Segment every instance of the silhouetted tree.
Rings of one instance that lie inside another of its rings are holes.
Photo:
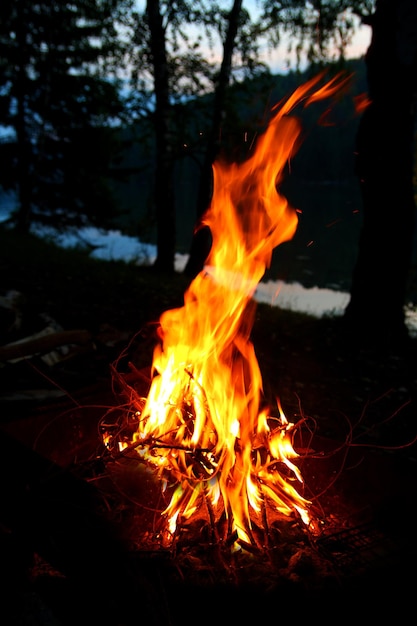
[[[147,0],[146,12],[150,36],[150,53],[153,70],[155,101],[155,109],[153,115],[155,133],[156,151],[155,177],[154,181],[157,228],[157,255],[155,263],[155,268],[169,272],[174,272],[174,263],[176,243],[175,202],[173,175],[174,171],[174,146],[171,138],[172,112],[170,101],[169,69],[164,24],[159,0]]]
[[[110,80],[106,59],[115,57],[119,39],[113,22],[118,1],[79,0],[69,3],[63,1],[3,0],[0,6],[0,124],[9,130],[9,139],[0,143],[0,151],[7,166],[0,175],[2,187],[16,189],[19,203],[14,218],[18,230],[27,231],[33,222],[52,223],[59,226],[84,224],[87,219],[100,223],[114,211],[110,188],[107,182],[109,166],[116,149],[115,135],[110,123],[123,111],[117,83]]]
[[[363,210],[363,222],[356,265],[353,274],[349,302],[345,312],[345,319],[349,328],[363,340],[382,342],[401,342],[408,335],[405,320],[405,308],[409,275],[412,259],[415,222],[415,206],[413,178],[415,146],[415,122],[417,87],[417,3],[413,0],[377,0],[375,13],[363,19],[372,26],[372,39],[366,57],[370,104],[362,116],[357,137],[357,170],[362,194]]]
[[[355,16],[372,28],[372,37],[366,58],[370,104],[361,117],[357,138],[356,170],[362,195],[363,220],[357,260],[352,277],[349,302],[344,315],[346,325],[359,339],[396,342],[406,338],[405,309],[412,258],[415,226],[415,209],[413,180],[415,145],[415,112],[417,89],[417,3],[413,0],[344,0],[278,3],[272,0],[264,0],[264,19],[283,26],[292,35],[296,53],[307,50],[307,58],[328,60],[331,46],[338,48],[341,55],[352,34]]]
[[[311,61],[324,60],[328,61],[333,55],[342,56],[353,31],[353,20],[346,15],[346,2],[305,2],[305,0],[292,0],[292,2],[277,2],[273,0],[265,0],[258,3],[260,13],[257,19],[250,28],[251,35],[258,46],[261,38],[268,42],[271,47],[279,46],[284,33],[290,33],[288,52],[295,52],[299,62],[303,55]],[[212,191],[211,167],[219,152],[221,131],[225,120],[228,88],[233,72],[232,60],[236,49],[241,47],[242,31],[249,20],[241,1],[236,0],[226,16],[226,22],[222,62],[214,93],[211,128],[208,138],[198,197],[196,230],[191,246],[189,259],[185,269],[186,274],[193,278],[201,270],[210,248],[210,234],[207,228],[199,226],[199,220],[209,205]]]
[[[220,140],[222,125],[225,114],[227,91],[232,70],[232,61],[242,10],[242,0],[234,0],[233,5],[227,17],[227,27],[223,50],[223,56],[220,70],[215,88],[212,112],[212,119],[202,166],[197,204],[196,219],[196,227],[192,242],[188,261],[185,267],[185,274],[192,278],[196,276],[202,269],[209,252],[211,244],[211,235],[208,228],[200,225],[199,220],[209,206],[212,192],[212,165],[218,155],[220,147]]]
[[[200,116],[201,125],[198,131],[199,153],[192,156],[200,163],[203,183],[210,178],[213,153],[219,132],[219,125],[224,109],[225,88],[229,79],[232,62],[232,53],[239,49],[242,62],[239,69],[247,74],[256,68],[256,37],[251,36],[251,23],[248,12],[241,12],[241,2],[235,2],[231,13],[223,8],[222,3],[202,0],[190,2],[172,3],[166,0],[159,0],[154,2],[147,2],[145,11],[136,15],[136,23],[133,29],[133,43],[130,55],[132,63],[132,108],[138,116],[147,115],[154,123],[156,151],[154,178],[155,182],[154,202],[157,227],[157,256],[155,264],[158,269],[170,272],[174,269],[176,213],[173,178],[175,160],[191,153],[190,146],[195,140],[188,141],[186,126],[178,116],[179,109],[176,105],[194,97],[212,93],[217,86],[209,117]],[[213,39],[224,45],[224,55],[220,70],[214,54],[212,62],[208,57],[207,48],[214,46]],[[238,38],[228,26],[232,14],[233,28],[238,29]],[[201,151],[201,136],[206,143]],[[206,204],[204,200],[199,200],[199,207]],[[196,219],[201,212],[200,208],[196,213]]]

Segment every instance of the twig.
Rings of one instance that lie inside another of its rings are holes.
[[[218,535],[216,523],[215,516],[212,504],[209,496],[205,490],[204,495],[204,497],[209,517],[211,529],[215,543],[218,545],[220,540]]]
[[[85,330],[71,330],[42,335],[35,335],[26,339],[0,347],[0,361],[10,361],[40,353],[47,353],[60,346],[75,344],[82,345],[92,344],[93,338],[90,332]]]
[[[268,521],[267,514],[265,499],[262,489],[262,484],[259,482],[260,491],[262,495],[261,506],[261,512],[262,522],[264,534],[264,540],[267,547],[269,548],[270,542],[269,525]]]

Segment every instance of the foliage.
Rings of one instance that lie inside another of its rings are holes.
[[[201,0],[194,2],[183,1],[174,3],[164,0],[159,2],[168,59],[170,101],[172,105],[190,98],[212,92],[218,78],[219,66],[218,52],[223,46],[229,11],[224,8],[224,3]],[[150,48],[150,32],[145,8],[133,11],[124,31],[124,38],[129,66],[130,103],[131,109],[137,116],[147,115],[154,110],[154,99],[149,96],[154,93],[154,81],[152,59]],[[239,20],[239,30],[236,43],[233,71],[236,78],[250,75],[267,68],[259,61],[257,33],[257,26],[252,22],[248,11],[242,8]]]
[[[139,118],[154,122],[156,88],[146,3],[129,0],[78,0],[70,5],[61,0],[54,3],[4,0],[0,8],[0,125],[9,131],[0,143],[4,166],[0,175],[0,183],[4,188],[18,190],[20,206],[14,221],[24,231],[32,221],[51,223],[65,227],[89,222],[108,227],[117,208],[111,176],[125,174],[118,163],[124,145],[114,127],[118,121]],[[296,44],[300,58],[303,50],[310,58],[323,59],[329,54],[329,46],[338,38],[340,55],[353,27],[353,13],[369,10],[372,3],[339,1],[317,2],[259,0],[255,12],[236,2],[226,9],[224,3],[201,0],[197,2],[160,0],[159,5],[164,37],[158,45],[166,48],[169,118],[164,139],[174,160],[185,156],[201,169],[204,159],[204,148],[220,134],[213,117],[222,118],[223,149],[226,145],[224,130],[227,126],[231,147],[241,129],[235,118],[236,105],[232,85],[243,87],[248,78],[268,78],[268,71],[261,61],[260,49],[266,42],[271,46],[279,45],[283,34],[290,32],[291,45]],[[236,37],[232,41],[230,74],[223,77],[218,53],[226,44],[232,6],[239,7]],[[230,83],[220,104],[213,95],[224,77]],[[156,155],[153,132],[145,137],[147,155]],[[184,102],[193,102],[192,108],[184,108]],[[190,111],[195,121],[190,124]]]
[[[109,178],[123,170],[117,163],[123,143],[119,143],[120,134],[114,131],[115,121],[135,117],[153,119],[156,94],[149,25],[144,4],[129,0],[78,0],[70,5],[60,0],[54,3],[4,0],[0,8],[0,125],[9,131],[0,143],[0,153],[5,164],[0,175],[0,183],[4,188],[18,190],[20,206],[14,220],[22,230],[27,229],[32,221],[54,223],[63,227],[89,222],[108,227],[116,210],[116,200]],[[167,55],[168,99],[174,124],[169,123],[167,138],[170,153],[176,158],[186,156],[202,164],[204,145],[210,135],[213,117],[202,96],[214,93],[220,76],[219,51],[225,44],[230,14],[221,2],[170,2],[164,0],[159,3]],[[289,28],[301,45],[319,15],[323,43],[330,32],[341,31],[335,17],[343,10],[346,27],[347,4],[342,2],[312,3],[258,1],[258,11],[252,14],[244,6],[239,9],[238,27],[232,50],[230,84],[243,84],[248,77],[268,76],[267,69],[260,60],[260,47],[266,39],[270,45],[277,45],[283,32]],[[236,136],[233,96],[229,88],[219,113],[226,119],[230,137]],[[193,101],[194,125],[182,116],[184,101]],[[151,133],[146,140],[149,154],[155,154]]]
[[[347,46],[351,43],[353,35],[360,22],[366,23],[375,8],[376,0],[260,0],[259,4],[261,9],[260,22],[263,26],[263,33],[271,47],[276,47],[280,42],[282,37],[285,33],[289,38],[288,51],[289,55],[294,55],[298,65],[305,59],[310,62],[327,62],[343,59]]]
[[[193,145],[201,155],[198,159],[200,184],[196,199],[195,222],[208,206],[211,190],[211,164],[217,155],[219,138],[233,121],[229,97],[231,85],[268,72],[261,60],[261,46],[276,47],[284,34],[290,34],[290,45],[295,45],[298,61],[304,53],[308,60],[329,60],[331,47],[336,45],[338,57],[342,58],[355,26],[353,9],[368,3],[356,2],[351,6],[343,0],[323,2],[307,2],[298,0],[275,2],[260,0],[250,12],[239,0],[230,3],[227,10],[221,2],[172,2],[162,0],[140,4],[143,10],[139,9],[130,25],[128,52],[130,63],[130,111],[137,117],[148,115],[154,120],[156,137],[154,198],[158,241],[158,259],[163,256],[168,266],[173,264],[172,255],[175,245],[175,202],[172,189],[173,166],[172,160],[181,153],[181,146],[187,146],[187,155],[195,157],[189,147]],[[191,128],[187,121],[181,126],[176,116],[180,102],[207,95],[212,93],[211,108],[199,112],[200,127],[198,136],[204,141],[205,150],[201,151],[195,138],[186,133]],[[201,266],[194,253],[200,245],[193,242],[190,257],[195,259],[193,266]]]
[[[8,166],[0,175],[2,187],[17,189],[20,205],[15,218],[20,229],[26,230],[32,221],[53,221],[58,224],[83,223],[88,217],[94,221],[100,210],[109,215],[113,210],[103,179],[108,175],[110,162],[116,150],[115,135],[110,128],[123,111],[116,81],[109,78],[110,65],[106,62],[117,52],[117,34],[113,21],[113,11],[117,5],[116,1],[80,0],[70,4],[62,0],[52,3],[42,0],[38,2],[5,0],[0,9],[0,123],[9,130],[9,135],[0,145],[0,150]]]

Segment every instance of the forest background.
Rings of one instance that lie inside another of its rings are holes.
[[[359,21],[372,27],[375,41],[392,42],[398,39],[394,28],[411,28],[406,33],[407,53],[390,46],[392,67],[380,52],[378,63],[399,82],[398,97],[404,90],[404,70],[415,47],[413,3],[371,2],[246,2],[220,3],[97,1],[66,3],[27,2],[3,2],[0,38],[0,122],[5,130],[0,146],[2,165],[0,183],[4,191],[16,194],[17,202],[7,225],[25,233],[36,225],[76,230],[90,223],[101,228],[115,228],[157,245],[156,269],[172,271],[175,252],[193,252],[193,230],[209,202],[211,164],[220,153],[231,159],[245,158],[271,107],[325,67],[330,76],[342,71],[352,74],[351,84],[334,101],[296,112],[302,118],[303,140],[283,187],[291,204],[299,210],[299,227],[293,240],[278,247],[268,277],[346,290],[350,288],[364,216],[356,168],[356,143],[361,114],[358,106],[369,89],[369,68],[365,59],[347,60],[345,54]],[[371,302],[376,311],[386,279],[385,262],[401,285],[395,307],[404,296],[402,286],[407,279],[407,304],[415,298],[414,261],[396,266],[385,252],[392,219],[410,202],[397,193],[399,209],[394,212],[392,200],[384,207],[375,232],[384,244],[373,267],[365,268],[376,255],[371,244],[360,274],[366,277],[359,304],[363,311]],[[263,46],[275,51],[284,42],[296,68],[284,75],[273,75],[264,62]],[[381,125],[371,142],[379,160],[385,151],[406,171],[389,131],[385,142]],[[409,226],[409,207],[403,229],[389,245],[394,261],[416,236]],[[392,112],[378,109],[381,121],[394,117],[397,126],[403,118],[399,105]],[[386,163],[379,173],[385,183],[390,164]],[[392,193],[401,189],[394,171]],[[202,261],[200,257],[188,271],[191,276]],[[406,137],[406,130],[394,134]],[[411,268],[411,279],[404,277]]]

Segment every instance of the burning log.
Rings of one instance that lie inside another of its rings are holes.
[[[58,348],[75,344],[81,346],[91,346],[93,339],[92,334],[86,330],[74,330],[53,332],[48,329],[45,331],[23,339],[0,347],[0,361],[7,361],[14,362],[18,360],[38,354],[46,354]]]
[[[245,530],[245,536],[240,535],[230,521],[230,511],[213,501],[213,485],[218,478],[221,456],[212,443],[204,448],[178,442],[183,439],[182,427],[170,430],[159,437],[151,435],[140,440],[134,437],[140,418],[140,411],[127,417],[122,414],[121,418],[113,424],[102,423],[103,436],[108,446],[113,461],[130,456],[134,451],[142,462],[153,468],[161,482],[169,486],[171,470],[187,478],[181,484],[181,488],[173,493],[171,503],[175,501],[175,506],[180,507],[189,498],[188,487],[194,490],[196,509],[205,503],[208,513],[213,535],[217,541],[227,544],[239,543],[253,548],[268,545],[268,516],[266,502],[268,498],[276,501],[279,497],[280,510],[283,515],[289,515],[294,498],[295,491],[284,477],[285,473],[292,481],[291,474],[299,475],[297,468],[285,457],[272,458],[269,451],[279,439],[288,455],[292,449],[292,427],[282,414],[279,424],[264,438],[260,437],[254,442],[253,464],[263,462],[264,472],[257,475],[253,472],[253,488],[258,490],[259,495],[257,509],[258,525],[263,528],[261,541],[255,539],[253,531],[255,520]],[[195,410],[188,405],[174,408],[183,415],[182,426],[192,429],[195,418]],[[170,468],[160,466],[160,458],[170,458]],[[277,472],[278,466],[281,473],[268,484],[268,478]],[[166,538],[169,543],[176,531],[173,527]],[[135,406],[145,405],[145,399],[136,399]],[[164,515],[168,515],[170,507],[166,507]],[[241,452],[236,445],[236,454]]]

